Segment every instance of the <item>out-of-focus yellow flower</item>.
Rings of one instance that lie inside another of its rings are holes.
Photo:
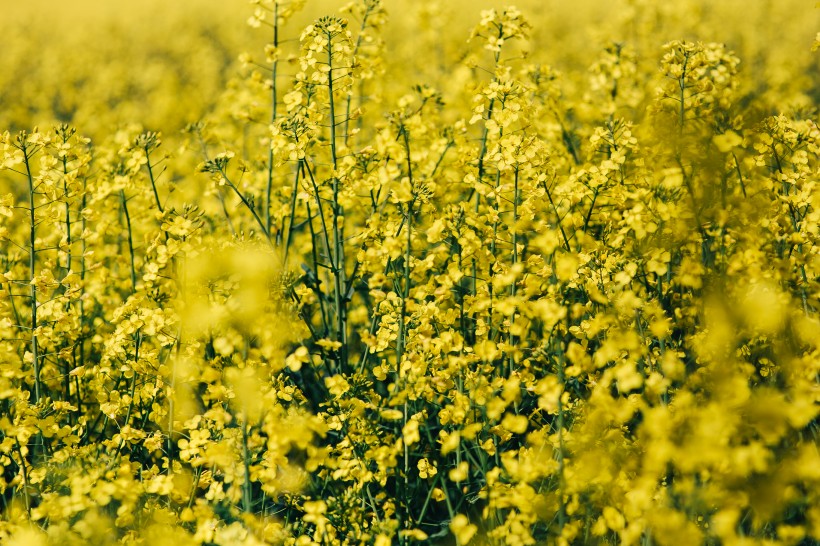
[[[451,531],[456,538],[457,543],[460,545],[468,544],[478,531],[477,525],[471,523],[465,514],[457,514],[451,521],[449,525]]]

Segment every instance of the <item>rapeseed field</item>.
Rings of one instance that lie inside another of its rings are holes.
[[[800,0],[526,0],[512,5],[461,0],[235,0],[0,2],[0,544],[12,546],[505,545],[812,546],[820,541],[820,8]]]

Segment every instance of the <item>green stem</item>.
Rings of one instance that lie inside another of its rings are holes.
[[[86,330],[85,299],[81,297],[79,300],[79,322],[80,326],[79,343],[79,367],[84,370],[85,358],[85,354],[84,347],[86,339]],[[85,215],[81,214],[81,245],[80,268],[80,274],[81,286],[85,287],[85,282],[87,270],[86,256],[87,248],[87,243],[85,235],[87,228],[87,222]],[[75,375],[75,383],[77,394],[77,399],[78,415],[82,410],[79,377]],[[84,178],[83,185],[83,191],[80,206],[81,211],[85,209],[87,202],[87,183]]]
[[[63,173],[63,184],[65,204],[65,218],[67,242],[66,273],[71,269],[72,261],[72,254],[71,252],[72,242],[71,220],[70,213],[69,192],[67,178],[68,172],[67,163],[67,159],[64,155],[62,159]]]
[[[685,80],[687,73],[687,68],[689,57],[688,53],[685,53],[683,62],[681,75],[679,79],[679,92],[680,94],[679,99],[680,103],[679,110],[679,139],[682,138],[685,119],[685,93],[686,85]],[[683,143],[679,142],[679,146]]]
[[[149,145],[144,145],[144,151],[146,155],[146,165],[149,176],[149,178],[152,188],[153,194],[155,198],[155,202],[160,213],[164,213],[164,209],[161,203],[156,185],[155,177],[153,171],[153,167],[150,160],[150,149]],[[161,171],[160,175],[163,173]],[[167,233],[166,236],[167,239]]]
[[[336,117],[333,78],[333,54],[332,33],[327,33],[328,91],[330,126],[330,142],[332,166],[333,166],[332,181],[333,200],[332,204],[333,226],[333,254],[331,264],[334,281],[334,300],[336,317],[336,341],[341,343],[338,355],[340,368],[344,371],[347,367],[347,343],[346,306],[344,290],[345,282],[345,265],[343,225],[344,218],[339,200],[340,181],[337,175],[337,167]]]
[[[244,512],[250,514],[252,510],[251,481],[250,480],[250,453],[248,447],[248,429],[246,420],[248,416],[245,416],[242,425],[242,437],[243,459],[243,464],[244,480],[242,488],[243,498],[243,508]]]
[[[562,224],[560,214],[553,200],[546,181],[543,182],[543,187],[548,198],[549,202],[556,214],[556,221],[563,238],[566,250],[569,252],[571,252],[570,244]]]
[[[744,198],[747,197],[745,185],[744,180],[737,155],[733,151],[732,156],[734,160],[735,168],[738,175],[738,178],[742,193]]]
[[[37,336],[38,321],[37,316],[37,288],[34,282],[36,271],[36,231],[34,178],[31,170],[30,161],[31,157],[29,149],[25,143],[21,143],[29,189],[29,219],[30,223],[29,238],[29,275],[31,280],[30,287],[31,317],[31,350],[33,359],[35,403],[39,403],[41,393],[39,355],[39,350]]]
[[[130,274],[132,293],[136,293],[136,279],[135,256],[133,242],[132,228],[131,224],[130,215],[128,209],[126,196],[124,190],[120,190],[121,203],[126,222],[127,234],[127,238],[130,260]]]
[[[26,468],[26,460],[23,455],[19,440],[15,439],[15,446],[20,458],[20,466],[23,478],[23,487],[25,506],[27,514],[29,520],[31,520],[31,500],[29,494],[29,485],[28,474]]]
[[[265,220],[266,232],[270,234],[272,224],[271,213],[273,178],[274,159],[273,148],[269,146],[268,154]],[[270,124],[276,123],[277,115],[278,94],[277,85],[278,59],[278,52],[276,52],[277,57],[273,60],[272,69],[271,110]],[[279,21],[278,13],[279,3],[274,1],[273,30],[274,34],[273,43],[274,49],[278,48],[279,40]]]
[[[299,176],[302,169],[301,162],[297,167],[295,172],[290,203],[290,210],[288,227],[286,232],[283,255],[283,267],[286,267],[293,233],[295,220],[297,195],[299,186]],[[284,218],[283,221],[282,231],[285,232],[284,225]]]
[[[518,239],[517,234],[518,228],[517,224],[518,220],[519,192],[519,165],[516,165],[514,173],[513,213],[512,232],[511,243],[512,241],[512,263],[513,269],[518,262]],[[512,372],[515,362],[515,355],[511,352],[509,359],[509,368],[508,373]],[[516,295],[516,280],[513,280],[510,287],[510,294],[514,299]],[[510,345],[516,348],[516,336],[510,334]],[[516,315],[513,315],[513,324]]]
[[[242,203],[251,213],[269,245],[274,249],[274,245],[269,233],[265,226],[265,224],[256,211],[254,206],[250,202],[239,190],[236,186],[227,176],[227,175],[223,169],[219,166],[219,171],[224,181],[233,191],[239,198]]]
[[[366,29],[368,20],[374,5],[370,4],[367,4],[362,19],[356,43],[353,49],[352,58],[356,59],[360,49],[362,41],[362,37]],[[346,147],[349,141],[349,126],[353,95],[351,92],[347,97],[346,106],[346,110],[344,122],[344,141]],[[361,106],[364,80],[361,80],[359,90],[359,103]]]
[[[558,521],[560,534],[564,527],[566,518],[566,511],[564,495],[565,487],[564,464],[564,455],[565,449],[563,432],[565,424],[565,418],[563,404],[563,397],[565,381],[564,370],[564,360],[565,356],[563,348],[559,340],[558,345],[560,356],[557,364],[558,372],[558,381],[561,386],[561,390],[558,397],[557,406],[558,413],[556,425],[559,444],[557,456],[558,462],[558,484],[559,504]]]
[[[318,255],[316,242],[317,236],[313,224],[313,216],[311,212],[309,202],[305,203],[307,220],[311,238],[311,252],[313,263],[313,270],[309,272],[313,274],[311,287],[315,291],[319,305],[322,322],[323,333],[322,338],[327,337],[329,329],[327,315],[325,308],[325,297],[320,291],[318,276],[318,270],[320,263]],[[321,209],[318,214],[322,219],[323,227],[324,225]],[[312,326],[308,320],[305,320],[309,327]]]

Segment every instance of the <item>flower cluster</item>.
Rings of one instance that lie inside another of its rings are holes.
[[[247,24],[266,33],[259,55],[240,54],[220,96],[191,104],[158,87],[181,112],[149,131],[128,113],[154,95],[135,92],[119,114],[90,124],[93,141],[67,123],[0,136],[0,541],[11,544],[337,545],[725,544],[808,545],[820,541],[820,457],[817,450],[820,358],[820,140],[812,21],[782,20],[805,34],[803,45],[757,43],[744,25],[727,25],[720,7],[694,0],[670,8],[642,0],[623,0],[621,16],[570,31],[568,11],[525,17],[526,9],[482,10],[472,33],[442,32],[442,15],[462,4],[404,2],[392,21],[382,0],[354,0],[333,15],[302,21],[304,0],[255,0]],[[31,121],[18,104],[0,117],[9,128]],[[700,10],[703,28],[690,29],[684,10]],[[787,56],[791,80],[766,63]],[[49,94],[43,91],[30,112],[42,116]],[[83,109],[106,97],[90,86]],[[147,77],[170,78],[173,60]],[[0,95],[23,100],[6,86],[0,74]],[[51,117],[66,118],[58,100]]]

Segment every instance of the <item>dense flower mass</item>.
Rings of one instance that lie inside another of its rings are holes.
[[[587,0],[491,7],[461,0],[355,0],[341,7],[317,0],[254,0],[241,11],[229,2],[126,3],[122,11],[97,0],[82,1],[27,17],[22,9],[0,23],[5,40],[0,86],[0,543],[12,545],[349,545],[472,544],[809,546],[820,542],[820,52],[820,12],[798,2]]]

